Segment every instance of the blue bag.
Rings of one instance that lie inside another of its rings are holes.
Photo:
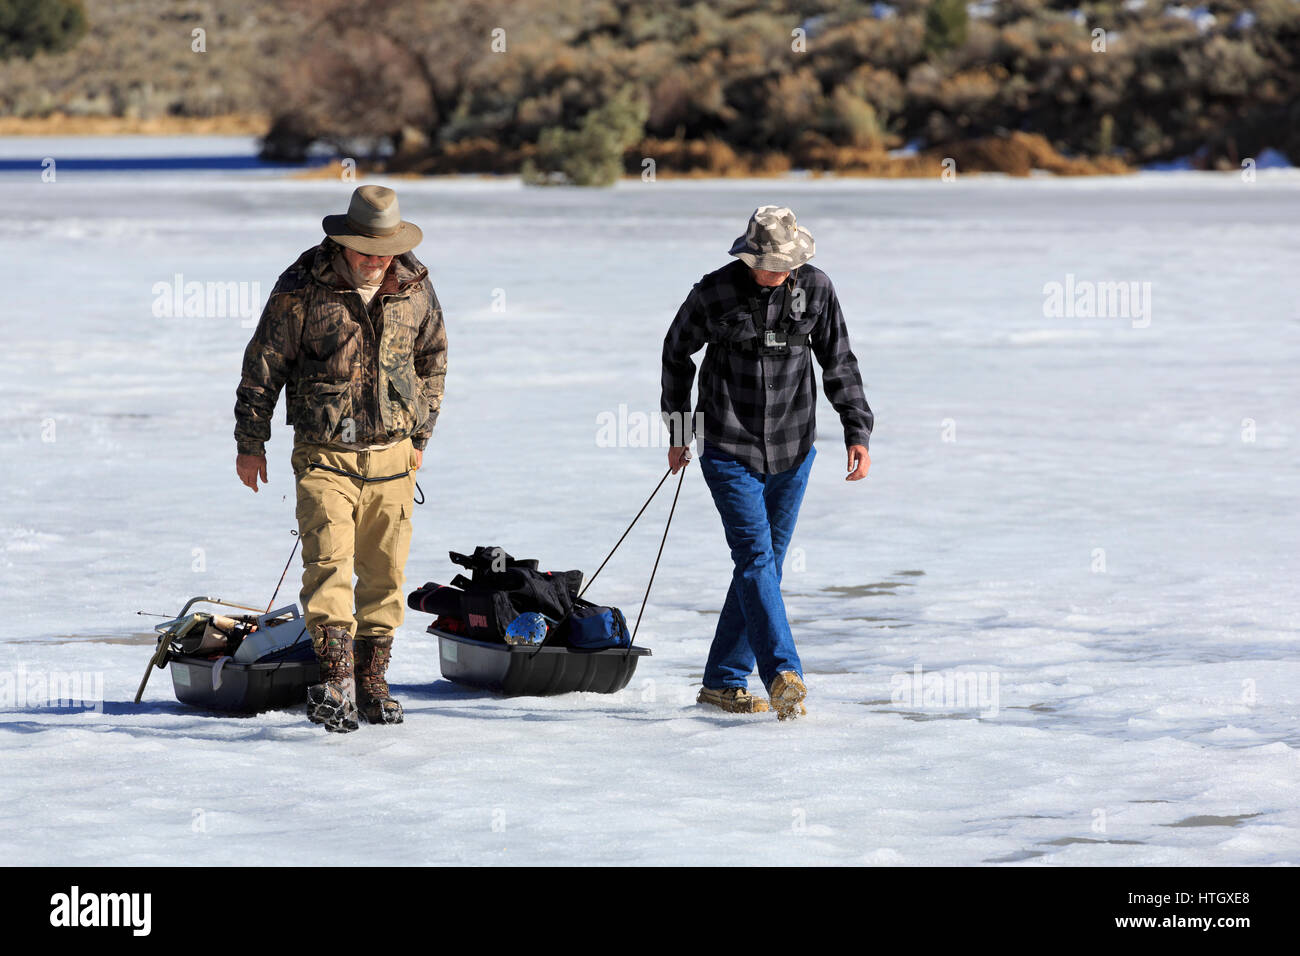
[[[584,650],[597,650],[629,646],[631,642],[630,634],[623,613],[617,608],[601,606],[579,606],[574,608],[568,620],[566,631],[567,641],[571,647]]]

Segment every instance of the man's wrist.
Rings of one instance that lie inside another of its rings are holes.
[[[263,442],[251,442],[239,441],[237,444],[237,454],[242,455],[248,455],[260,457],[265,457],[265,447]]]

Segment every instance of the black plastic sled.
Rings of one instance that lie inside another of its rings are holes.
[[[639,658],[652,654],[648,648],[638,647],[584,651],[556,645],[515,645],[477,640],[431,627],[427,631],[438,638],[441,673],[446,679],[462,685],[496,691],[508,696],[548,696],[578,692],[615,694],[626,686],[635,672]]]
[[[308,685],[319,683],[319,666],[317,662],[283,662],[239,664],[227,659],[215,677],[213,671],[216,662],[206,659],[172,655],[169,664],[175,695],[180,702],[204,709],[230,713],[253,714],[268,710],[305,704]]]

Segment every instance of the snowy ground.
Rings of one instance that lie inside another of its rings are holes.
[[[656,414],[662,333],[692,281],[718,265],[756,204],[790,203],[818,239],[817,262],[837,283],[878,422],[869,480],[845,485],[838,424],[823,399],[818,461],[786,570],[787,604],[808,674],[810,716],[793,724],[704,713],[692,703],[730,569],[720,527],[697,469],[688,472],[665,559],[638,640],[654,650],[622,695],[506,700],[443,682],[424,615],[409,614],[390,673],[409,714],[405,725],[329,737],[292,710],[236,720],[179,706],[167,675],[156,671],[141,707],[130,702],[153,643],[140,609],[170,613],[195,593],[266,602],[292,545],[291,435],[278,414],[269,488],[255,497],[234,478],[231,406],[247,329],[238,317],[155,317],[156,282],[258,282],[263,299],[279,271],[319,237],[319,217],[344,208],[351,185],[244,174],[8,174],[0,177],[0,256],[10,267],[0,365],[0,600],[0,680],[81,671],[103,675],[103,706],[89,711],[18,700],[0,713],[0,859],[33,863],[514,863],[1247,864],[1300,862],[1299,596],[1300,482],[1296,419],[1300,331],[1293,263],[1300,243],[1300,177],[1262,173],[1258,181],[1184,174],[1069,181],[627,183],[612,191],[525,190],[512,181],[395,182],[446,310],[451,352],[445,406],[424,470],[408,584],[451,577],[446,551],[496,543],[551,567],[593,570],[665,469],[660,447],[600,447],[601,413]],[[1152,282],[1150,319],[1045,317],[1044,284],[1079,280]],[[635,613],[669,503],[664,493],[592,593]],[[965,702],[909,692],[915,667],[932,676],[975,675],[990,697]]]

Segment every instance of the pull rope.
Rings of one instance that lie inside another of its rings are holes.
[[[669,468],[646,500],[614,546],[600,565],[595,573],[587,580],[576,597],[581,598],[615,553],[673,471]],[[645,607],[659,561],[659,556],[657,556],[654,569],[651,574],[650,579],[632,635],[629,640],[629,653]],[[576,607],[576,603],[566,615],[548,629],[547,636],[537,644],[535,649],[530,657],[540,652],[550,634],[559,630],[559,626],[572,615]],[[687,457],[683,459],[677,492],[674,496],[673,504],[667,524],[671,524],[672,516],[685,474],[685,466],[691,459],[687,451]],[[668,529],[666,525],[659,552],[661,556]]]
[[[672,471],[670,467],[666,472],[627,528],[593,575],[587,580],[577,596],[581,597],[594,581],[620,546],[670,475]]]
[[[676,505],[684,479],[686,470],[683,465],[681,472],[659,548],[637,619],[628,646],[625,657],[630,655],[648,599],[664,548],[675,510]]]

